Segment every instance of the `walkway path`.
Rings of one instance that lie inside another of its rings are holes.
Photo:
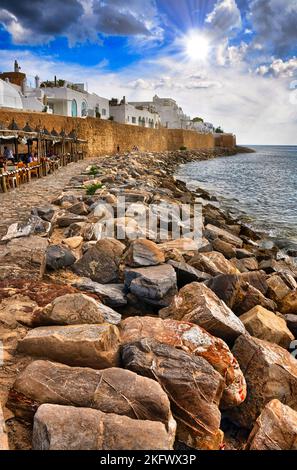
[[[78,162],[73,162],[66,166],[61,168],[53,174],[40,179],[32,179],[30,183],[21,185],[19,188],[5,193],[0,193],[0,238],[6,234],[8,226],[13,223],[26,220],[30,214],[32,207],[49,202],[62,191],[72,177],[80,173],[93,162],[90,160],[83,160]]]

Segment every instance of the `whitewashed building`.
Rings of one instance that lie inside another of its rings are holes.
[[[117,99],[112,99],[110,102],[110,106],[109,110],[110,114],[114,121],[119,123],[145,127],[150,128],[160,128],[160,117],[157,111],[148,109],[147,107],[140,105],[135,106],[131,103],[127,103],[125,97],[120,101],[119,103]]]
[[[166,128],[177,129],[188,129],[190,126],[191,118],[184,113],[181,107],[179,107],[176,101],[170,98],[161,98],[155,95],[152,101],[146,102],[131,102],[130,104],[137,107],[141,106],[147,109],[158,113],[160,117],[161,126]]]
[[[19,109],[23,109],[23,105],[20,93],[19,92],[16,87],[11,84],[7,81],[0,79],[0,107],[9,108]]]

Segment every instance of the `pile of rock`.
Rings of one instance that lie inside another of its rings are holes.
[[[175,166],[194,158],[210,158],[209,152],[191,153],[176,152],[160,154],[130,154],[100,160],[100,181],[105,185],[92,196],[87,195],[83,185],[89,179],[88,170],[71,181],[65,191],[49,205],[35,208],[27,224],[10,227],[0,246],[0,329],[7,341],[4,347],[13,372],[2,400],[4,416],[0,412],[0,447],[7,448],[7,433],[1,432],[5,415],[11,447],[42,449],[171,449],[180,445],[198,449],[219,449],[229,445],[229,429],[243,428],[251,435],[239,445],[248,449],[294,449],[297,433],[297,361],[288,351],[297,334],[297,270],[289,256],[282,259],[276,247],[265,247],[259,235],[210,204],[203,205],[203,236],[200,245],[188,235],[178,239],[175,232],[180,206],[185,203],[193,203],[198,195],[210,199],[205,192],[191,193],[183,183],[173,177]],[[16,422],[33,433],[33,440],[24,444],[9,430]],[[144,229],[139,220],[148,216],[149,211],[155,215],[155,224]],[[166,214],[171,206],[175,206],[166,225]],[[190,208],[188,220],[193,222],[194,213]],[[125,196],[124,206],[118,205]]]

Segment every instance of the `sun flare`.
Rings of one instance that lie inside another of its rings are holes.
[[[210,47],[209,42],[207,38],[201,34],[197,32],[192,32],[187,36],[185,37],[184,41],[186,54],[189,59],[193,61],[205,61],[209,55],[209,51]]]

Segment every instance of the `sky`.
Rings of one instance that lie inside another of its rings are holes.
[[[85,82],[88,90],[108,98],[125,96],[130,101],[150,101],[154,95],[174,98],[187,114],[221,126],[227,132],[234,132],[240,144],[256,144],[297,145],[297,0],[49,0],[0,0],[0,72],[13,70],[13,63],[16,58],[33,86],[36,73],[44,80],[51,79],[55,76],[77,83]]]

